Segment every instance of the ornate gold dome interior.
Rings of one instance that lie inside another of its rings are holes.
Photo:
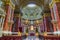
[[[24,23],[24,20],[29,20],[31,24],[36,25],[34,23],[34,21],[39,20],[40,20],[41,23],[42,19],[42,15],[45,13],[50,13],[49,4],[50,1],[46,0],[24,0],[26,1],[22,0],[17,0],[19,1],[15,2],[16,4],[15,9],[15,13],[20,13],[22,15],[21,19],[22,17],[21,21],[22,19],[22,23]],[[29,4],[31,4],[31,6],[32,6],[34,3],[35,7],[28,7],[29,5]],[[31,23],[31,21],[32,21],[32,22]]]
[[[43,13],[46,12],[50,12],[49,6],[49,2],[50,4],[51,0],[24,0],[26,1],[22,0],[18,0],[14,3],[16,3],[15,10],[16,8],[15,12],[23,14],[21,13],[23,12],[19,9],[21,9],[25,7],[29,4],[36,4],[38,6],[43,8]]]

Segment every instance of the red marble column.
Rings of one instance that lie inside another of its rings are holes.
[[[60,2],[56,2],[51,9],[51,14],[52,20],[56,20],[57,23],[56,23],[55,25],[53,21],[54,31],[56,31],[56,29],[59,30],[60,30],[60,10],[59,12],[60,8],[60,5],[59,7],[60,3]],[[57,24],[57,27],[56,25]],[[58,29],[57,28],[58,26]]]
[[[60,32],[60,2],[57,2],[56,5],[56,12],[58,23],[58,27]]]
[[[40,32],[44,32],[45,28],[44,25],[44,21],[42,21],[42,23],[40,25]]]
[[[49,23],[49,19],[48,18],[50,17],[45,17],[46,24],[45,22],[46,31],[49,32],[50,30],[50,28],[48,27],[50,27]]]
[[[54,13],[52,8],[50,9],[51,11],[51,15],[53,21],[54,19]],[[56,27],[54,23],[52,21],[54,31],[56,31]]]
[[[49,14],[47,13],[46,12],[44,19],[43,20],[44,28],[45,30],[43,31],[48,32],[52,32],[53,30],[52,24],[51,21],[51,17],[49,12]],[[46,15],[48,14],[49,16]]]
[[[13,26],[13,21],[14,13],[14,9],[11,10],[11,15],[10,19],[11,19],[10,31],[12,31],[12,26],[13,28],[12,24]]]
[[[44,16],[43,21],[44,29],[45,33],[47,30],[46,24],[46,20]]]
[[[5,5],[6,11],[6,17],[5,18],[3,30],[5,31],[8,30],[8,20],[10,13],[10,8],[9,4],[7,4]]]
[[[15,26],[16,24],[15,29],[15,30],[13,31],[18,32],[18,28],[19,24],[18,26],[19,18],[20,17],[16,17],[16,22]]]
[[[21,17],[15,16],[18,14],[14,14],[14,23],[12,29],[13,32],[18,32],[18,31],[22,32],[21,22],[19,21],[21,21],[20,18]]]

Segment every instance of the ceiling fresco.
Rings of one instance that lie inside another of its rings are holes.
[[[42,18],[41,14],[43,9],[42,7],[36,5],[35,7],[31,7],[25,6],[26,7],[22,8],[22,12],[23,14],[22,18],[31,20],[38,19]]]

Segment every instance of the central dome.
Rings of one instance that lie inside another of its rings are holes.
[[[39,6],[35,4],[28,4],[28,5],[23,8],[22,7],[22,11],[23,15],[22,18],[32,20],[38,19],[42,18],[41,13],[42,13],[42,9],[41,6]]]

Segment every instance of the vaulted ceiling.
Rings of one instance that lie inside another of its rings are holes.
[[[43,6],[44,7],[44,11],[48,11],[47,10],[49,11],[49,2],[52,0],[17,0],[16,5],[16,11],[19,12],[20,8],[22,8],[29,4],[30,3],[34,3],[39,6]]]
[[[16,12],[24,15],[22,17],[23,19],[21,20],[23,20],[27,19],[31,21],[31,20],[42,20],[39,18],[42,18],[41,13],[45,13],[43,12],[47,13],[45,12],[50,12],[49,5],[49,0],[18,0],[17,5],[16,3],[16,7],[15,14]],[[31,3],[38,5],[35,7],[37,8],[30,8],[26,6],[29,4]],[[36,11],[36,9],[37,9],[37,10]],[[43,10],[42,11],[42,9],[43,9]],[[23,12],[22,13],[22,11],[23,11]],[[34,21],[32,21],[32,22],[33,22]]]
[[[34,4],[41,6],[39,5],[44,5],[44,0],[19,0],[19,7],[23,7],[30,3],[36,3]]]

